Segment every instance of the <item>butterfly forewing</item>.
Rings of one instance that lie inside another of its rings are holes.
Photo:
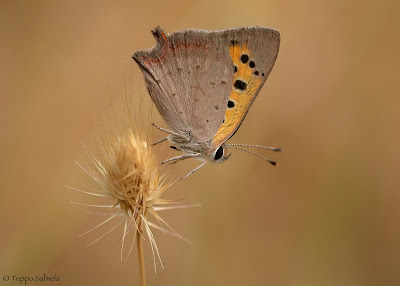
[[[230,41],[229,47],[234,73],[232,83],[232,87],[228,101],[223,123],[210,143],[211,148],[216,148],[229,139],[236,131],[244,119],[253,102],[264,84],[268,76],[272,69],[278,54],[279,49],[280,37],[279,32],[273,29],[261,27],[245,27],[243,28],[231,29],[224,31]]]

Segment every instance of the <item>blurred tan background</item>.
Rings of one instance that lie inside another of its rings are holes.
[[[276,168],[248,154],[237,151],[225,164],[208,165],[186,180],[175,185],[168,195],[191,202],[201,202],[204,207],[164,212],[164,217],[179,233],[191,240],[192,245],[155,231],[165,269],[154,272],[148,241],[145,248],[148,285],[350,285],[400,285],[400,190],[399,73],[400,27],[398,1],[204,1],[2,1],[0,5],[0,74],[0,202],[0,275],[32,276],[56,274],[62,280],[45,285],[139,285],[139,276],[136,252],[125,262],[119,261],[122,227],[90,247],[86,245],[110,228],[82,237],[77,236],[104,220],[89,208],[70,204],[70,200],[90,203],[91,198],[66,188],[65,184],[79,187],[90,180],[73,161],[85,156],[80,140],[90,140],[109,106],[122,100],[125,86],[132,97],[140,97],[145,89],[142,76],[130,56],[134,51],[155,45],[149,30],[160,24],[167,33],[188,28],[216,29],[252,25],[260,25],[279,29],[282,39],[280,53],[273,71],[239,131],[230,142],[284,147],[283,153],[261,153],[281,164]],[[155,110],[154,120],[165,127]],[[0,285],[18,285],[1,281]]]

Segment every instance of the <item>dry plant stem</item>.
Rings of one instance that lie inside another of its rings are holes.
[[[145,269],[143,251],[142,242],[142,238],[139,233],[139,231],[136,232],[137,238],[138,256],[139,260],[140,272],[141,282],[141,286],[146,286],[146,280]],[[140,231],[141,233],[142,220],[139,224],[138,228]]]

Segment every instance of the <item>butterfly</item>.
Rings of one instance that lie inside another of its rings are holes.
[[[158,26],[151,31],[156,41],[156,45],[152,49],[136,51],[132,57],[143,73],[149,95],[163,118],[173,130],[168,130],[152,124],[169,135],[154,144],[168,140],[172,148],[183,152],[184,154],[166,160],[162,163],[173,162],[189,158],[197,158],[203,163],[187,174],[185,178],[202,167],[208,162],[217,163],[223,162],[229,158],[231,154],[227,154],[227,148],[237,149],[251,153],[275,165],[276,163],[241,147],[250,147],[263,148],[279,152],[281,148],[254,145],[234,144],[225,144],[239,128],[256,97],[264,84],[274,65],[278,54],[280,42],[280,34],[276,29],[255,26],[235,28],[218,31],[213,31],[190,29],[179,31],[168,35]]]

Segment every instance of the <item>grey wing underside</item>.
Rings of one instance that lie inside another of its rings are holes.
[[[215,135],[223,120],[228,100],[232,86],[233,74],[232,60],[229,53],[228,34],[222,32],[214,32],[190,29],[168,35],[163,32],[161,28],[157,27],[152,31],[157,43],[152,49],[137,51],[132,58],[137,62],[144,75],[148,90],[152,100],[168,125],[175,131],[184,135],[190,134],[197,143],[206,142]]]
[[[166,35],[160,27],[156,27],[152,32],[156,40],[156,45],[152,49],[138,51],[132,56],[143,72],[150,96],[164,119],[173,130],[184,135],[188,133],[199,143],[209,141],[217,132],[223,121],[229,96],[233,88],[234,69],[233,62],[230,54],[229,47],[236,44],[246,44],[251,51],[252,55],[257,61],[257,69],[264,80],[253,95],[249,108],[264,84],[275,62],[279,50],[280,38],[279,32],[274,29],[254,26],[248,27],[235,28],[219,31],[194,30],[190,29]],[[241,55],[231,55],[235,57]]]

